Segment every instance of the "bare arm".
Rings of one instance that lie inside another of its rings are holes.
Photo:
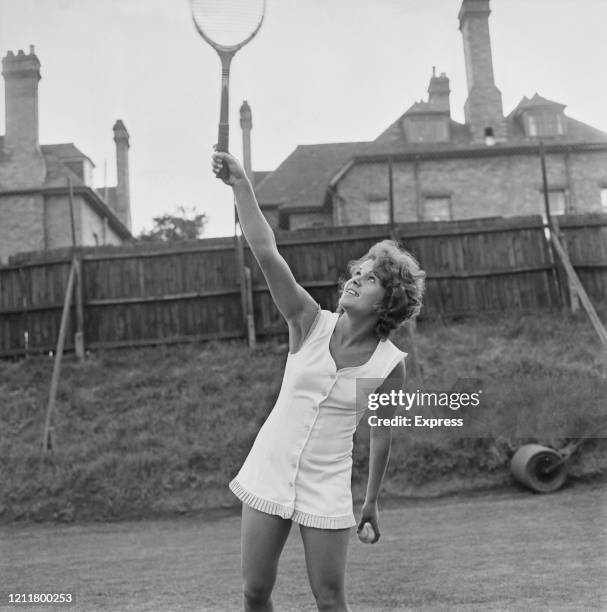
[[[214,153],[213,158],[213,169],[217,173],[222,161],[228,165],[230,176],[225,182],[233,188],[239,218],[243,233],[266,279],[273,299],[278,309],[289,324],[290,334],[296,338],[303,336],[312,323],[317,311],[317,304],[304,288],[297,283],[287,263],[278,251],[274,234],[262,213],[256,200],[253,189],[240,163],[232,156],[226,153]]]
[[[370,439],[370,450],[368,479],[366,495],[358,528],[359,532],[365,522],[370,522],[375,532],[374,543],[380,538],[377,503],[379,493],[388,462],[390,451],[392,434],[391,427],[383,425],[371,428]],[[397,391],[404,388],[405,378],[405,369],[404,362],[400,361],[397,365],[379,388],[377,393],[389,393],[393,390]],[[379,419],[390,419],[394,416],[397,406],[389,405],[379,407],[376,414]]]

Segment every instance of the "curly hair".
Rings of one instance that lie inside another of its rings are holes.
[[[362,258],[348,262],[348,271],[351,275],[354,269],[367,260],[373,261],[373,269],[385,290],[385,294],[381,302],[374,307],[378,318],[375,328],[375,333],[378,339],[386,339],[392,331],[408,320],[417,316],[421,310],[424,291],[426,274],[420,267],[415,257],[392,240],[384,240],[372,246]],[[343,278],[339,280],[341,290],[345,284],[347,279]],[[343,312],[341,305],[337,312]]]

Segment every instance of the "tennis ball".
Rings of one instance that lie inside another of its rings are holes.
[[[372,543],[375,538],[375,532],[372,526],[368,521],[363,526],[358,535],[359,540],[364,543]]]

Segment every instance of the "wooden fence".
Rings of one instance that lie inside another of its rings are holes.
[[[78,254],[82,261],[82,289],[84,312],[84,336],[86,348],[129,346],[244,336],[234,245],[231,238],[202,240],[180,245],[147,245],[79,249]],[[452,314],[515,309],[532,309],[559,305],[559,288],[540,216],[395,225],[392,235],[417,257],[427,274],[427,290],[423,315],[429,318],[440,313]],[[70,250],[16,257],[9,266],[0,267],[0,357],[54,350],[70,264]],[[372,244],[391,235],[389,225],[306,230],[277,234],[279,248],[298,280],[324,308],[335,308],[339,277],[345,273],[348,261],[360,257]],[[603,301],[607,295],[607,214],[559,217],[560,227],[572,261],[592,300]],[[255,322],[258,336],[285,332],[285,326],[273,304],[262,274],[248,250],[244,257],[252,272]]]

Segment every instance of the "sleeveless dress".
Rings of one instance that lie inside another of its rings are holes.
[[[406,355],[389,340],[380,341],[370,359],[363,365],[338,369],[329,351],[329,342],[340,314],[320,309],[317,316],[300,349],[288,355],[281,389],[274,407],[262,427],[241,469],[229,485],[232,492],[244,503],[257,510],[289,519],[304,526],[328,529],[344,529],[355,525],[351,489],[353,434],[366,409],[364,402],[356,400],[366,383],[366,392],[373,392]]]

